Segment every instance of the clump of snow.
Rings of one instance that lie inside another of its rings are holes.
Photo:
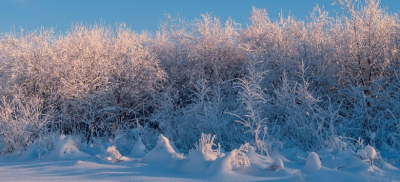
[[[376,157],[376,153],[377,155],[375,148],[373,148],[373,147],[369,145],[364,148],[364,149],[366,153],[370,163],[371,166],[373,161]]]
[[[375,148],[369,145],[364,148],[364,149],[367,155],[368,159],[371,159],[372,160],[376,158],[376,153],[377,155]]]
[[[126,158],[121,155],[119,151],[118,151],[114,145],[109,147],[108,147],[106,151],[107,151],[107,154],[108,152],[110,156],[106,158],[108,159],[106,160],[109,160],[113,162],[113,163],[117,163],[125,160]]]
[[[167,163],[171,162],[174,160],[178,159],[182,159],[184,158],[182,154],[179,154],[175,152],[168,139],[161,134],[162,135],[159,135],[156,147],[155,147],[145,155],[142,159],[143,162],[148,162]]]
[[[137,158],[141,158],[146,155],[146,146],[143,144],[141,136],[140,138],[139,136],[138,140],[133,147],[131,151],[131,156]]]
[[[365,160],[363,159],[368,159],[368,155],[366,151],[363,149],[358,149],[356,153],[356,156],[359,157],[359,158]]]
[[[319,171],[322,166],[321,167],[321,162],[319,156],[319,155],[314,152],[310,152],[307,158],[306,164],[302,170],[302,172],[307,173],[313,173]]]
[[[270,168],[271,171],[278,171],[282,169],[284,169],[284,165],[282,160],[280,158],[276,158]]]

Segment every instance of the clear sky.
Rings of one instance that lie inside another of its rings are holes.
[[[165,19],[165,14],[168,13],[174,16],[179,15],[185,19],[192,20],[196,18],[200,18],[200,14],[210,13],[224,21],[229,17],[245,26],[248,21],[252,7],[265,8],[272,19],[278,17],[281,11],[285,15],[290,14],[300,19],[304,19],[312,11],[316,4],[323,6],[329,11],[331,16],[341,10],[336,6],[331,5],[334,0],[0,0],[0,33],[8,32],[12,26],[19,30],[21,27],[27,30],[33,30],[42,26],[46,28],[54,27],[57,32],[64,32],[70,28],[71,24],[79,22],[85,24],[92,25],[101,21],[112,25],[123,22],[130,28],[135,31],[148,30],[152,32],[157,31],[160,21]],[[388,9],[390,13],[399,12],[400,6],[400,0],[381,0],[381,6]]]

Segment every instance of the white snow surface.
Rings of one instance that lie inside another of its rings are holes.
[[[0,156],[0,181],[120,181],[353,181],[400,181],[400,162],[395,160],[383,160],[384,156],[375,151],[375,159],[372,165],[368,161],[357,157],[357,153],[348,150],[339,152],[329,149],[323,149],[317,152],[308,153],[295,148],[278,151],[271,151],[269,157],[257,154],[253,147],[249,146],[247,151],[243,148],[234,150],[218,156],[215,160],[207,156],[212,151],[204,152],[200,150],[194,150],[188,154],[177,154],[166,137],[161,135],[155,148],[151,150],[142,158],[128,158],[119,153],[117,147],[111,145],[107,150],[97,149],[96,155],[92,155],[94,148],[78,150],[73,139],[68,136],[60,136],[57,140],[58,142],[52,151],[48,153],[44,152],[33,144],[31,148],[23,154],[9,154]],[[125,159],[118,162],[107,160],[107,155],[117,159]],[[280,170],[270,170],[273,165],[279,166]],[[238,167],[238,161],[247,161]],[[41,153],[41,158],[34,153]],[[91,154],[86,153],[85,150],[90,150]]]

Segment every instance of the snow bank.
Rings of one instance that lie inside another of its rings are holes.
[[[155,163],[153,162],[162,163],[169,163],[177,159],[182,159],[184,158],[182,154],[179,154],[175,152],[168,139],[162,135],[161,134],[158,138],[157,144],[155,148],[154,148],[145,155],[141,160],[142,162],[146,162]]]
[[[320,170],[322,166],[321,167],[321,162],[319,156],[319,155],[314,152],[312,152],[308,155],[306,164],[302,170],[303,173],[314,173]]]

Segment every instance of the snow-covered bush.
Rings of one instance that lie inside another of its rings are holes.
[[[325,141],[325,145],[326,144],[328,148],[332,149],[337,152],[346,151],[347,149],[347,142],[344,141],[343,142],[341,137],[333,136],[335,137],[330,137]]]
[[[201,136],[201,137],[198,142],[198,143],[195,144],[195,150],[199,150],[201,153],[205,155],[205,160],[215,160],[220,154],[221,156],[220,146],[218,143],[218,147],[220,147],[216,150],[213,149],[214,146],[216,146],[216,144],[214,144],[215,135],[213,136],[210,135],[212,134],[206,134],[202,133]]]
[[[110,156],[106,158],[108,159],[106,160],[109,160],[113,162],[113,163],[117,163],[123,161],[124,158],[116,148],[115,146],[111,146],[109,147],[108,147],[106,151]]]
[[[218,144],[218,149],[212,149],[217,146],[214,142],[215,136],[211,136],[211,134],[203,134],[202,132],[201,137],[195,145],[195,148],[190,151],[188,158],[189,160],[187,164],[187,168],[189,171],[196,172],[203,172],[207,171],[212,162],[221,157],[225,155],[226,154],[221,153],[220,144]]]
[[[286,147],[295,147],[315,151],[325,147],[325,142],[336,151],[361,147],[346,141],[337,141],[334,137],[360,138],[381,152],[383,147],[398,151],[400,147],[400,131],[399,26],[398,15],[390,14],[379,6],[379,1],[367,0],[359,6],[354,6],[355,0],[336,0],[338,4],[348,15],[333,17],[328,16],[328,12],[316,7],[306,21],[296,19],[292,16],[281,16],[276,20],[269,18],[266,10],[252,8],[249,27],[242,27],[230,19],[224,22],[207,14],[193,21],[168,17],[157,33],[135,33],[122,24],[114,29],[103,24],[91,26],[74,25],[69,32],[57,34],[52,29],[28,32],[0,34],[0,144],[3,153],[16,152],[27,149],[32,143],[39,146],[52,145],[39,143],[52,141],[45,139],[54,134],[79,135],[82,145],[100,145],[96,139],[111,140],[125,156],[134,144],[140,135],[146,148],[154,148],[160,133],[169,137],[173,146],[187,153],[202,133],[216,134],[216,142],[229,151],[237,148],[245,142],[250,142],[260,152],[265,154],[273,148],[272,144],[282,143]],[[142,128],[140,134],[132,136],[129,132],[136,128]]]
[[[231,161],[232,169],[236,169],[241,167],[244,166],[250,166],[250,161],[246,153],[250,152],[249,151],[249,143],[246,143],[242,145],[237,149],[234,149],[231,153]]]
[[[51,124],[51,117],[52,108],[49,106],[48,108],[44,108],[45,102],[41,99],[33,96],[30,98],[26,98],[22,95],[15,94],[15,95],[7,97],[3,96],[0,101],[0,122],[0,141],[4,148],[0,149],[2,154],[14,152],[21,152],[29,148],[30,144],[37,142],[42,138],[46,137],[48,133],[47,127]]]
[[[264,109],[267,109],[267,104],[268,98],[263,89],[261,83],[264,79],[264,76],[267,70],[262,70],[262,68],[259,61],[254,59],[255,58],[250,58],[248,66],[248,75],[244,78],[240,79],[236,86],[239,91],[238,95],[238,99],[241,103],[240,112],[243,116],[235,114],[240,119],[235,121],[244,125],[247,134],[247,132],[251,133],[252,137],[252,143],[255,148],[260,152],[268,157],[268,150],[265,143],[265,137],[267,133],[268,128],[267,123],[268,118],[266,116]]]

